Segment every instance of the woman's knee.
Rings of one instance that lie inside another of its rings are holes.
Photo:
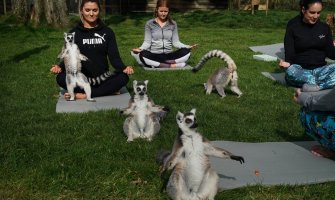
[[[56,79],[57,84],[61,87],[65,89],[67,88],[66,83],[66,73],[62,72],[62,73],[57,74]]]
[[[139,55],[140,58],[145,57],[150,57],[151,54],[152,53],[146,50],[142,50],[139,54]]]
[[[144,59],[145,58],[150,58],[151,53],[150,52],[146,50],[142,50],[139,54],[139,59],[141,62],[142,63],[146,66],[148,66]]]
[[[186,55],[190,53],[191,51],[191,49],[189,48],[183,48],[179,49],[180,53]]]
[[[297,74],[299,70],[300,69],[296,67],[298,66],[292,65],[288,67],[285,72],[285,76],[290,79],[295,78],[293,77],[297,76]]]
[[[109,84],[120,87],[126,86],[129,81],[129,76],[127,74],[123,73],[117,73],[115,74],[111,77],[110,77],[108,81],[109,83]]]
[[[125,86],[125,84],[126,86],[129,81],[129,76],[128,75],[124,73],[120,73],[120,75],[119,75],[121,80],[121,84]]]

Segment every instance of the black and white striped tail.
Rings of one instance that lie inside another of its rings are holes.
[[[108,71],[97,77],[91,78],[90,76],[88,79],[88,83],[89,81],[90,85],[94,86],[95,85],[99,85],[113,74],[111,71]]]
[[[230,56],[224,52],[220,50],[211,50],[203,56],[199,62],[192,70],[194,72],[196,72],[200,70],[210,58],[215,57],[219,58],[223,60],[227,63],[229,68],[232,67],[234,71],[235,69],[236,71],[236,66],[234,62]]]

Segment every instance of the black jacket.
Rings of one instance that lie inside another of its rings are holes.
[[[333,45],[332,35],[330,29],[328,25],[322,22],[318,21],[314,25],[308,24],[303,22],[302,17],[297,16],[290,21],[287,26],[286,31],[284,42],[285,52],[285,60],[291,64],[297,64],[301,65],[304,69],[312,69],[326,65],[325,58],[335,59],[335,49]]]
[[[85,55],[88,59],[87,61],[82,61],[82,72],[88,77],[94,78],[101,75],[105,72],[109,71],[109,67],[108,60],[115,69],[115,72],[122,72],[126,67],[121,58],[120,57],[116,41],[114,32],[110,28],[105,25],[99,20],[97,26],[89,29],[84,27],[82,23],[80,22],[71,30],[68,32],[75,32],[75,42],[78,46],[80,50],[81,54]],[[64,62],[59,65],[64,69]]]

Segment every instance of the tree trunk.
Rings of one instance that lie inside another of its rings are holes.
[[[12,0],[13,9],[14,13],[17,17],[20,22],[27,23],[31,22],[34,26],[38,26],[42,21],[46,21],[47,24],[56,27],[65,27],[68,23],[68,15],[66,1],[64,0]]]

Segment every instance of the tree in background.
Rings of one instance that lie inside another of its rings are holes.
[[[66,0],[12,0],[13,13],[17,17],[20,22],[26,23],[31,23],[35,26],[38,26],[41,22],[45,20],[47,24],[56,27],[63,27],[67,25],[69,21],[68,20],[68,16]]]

